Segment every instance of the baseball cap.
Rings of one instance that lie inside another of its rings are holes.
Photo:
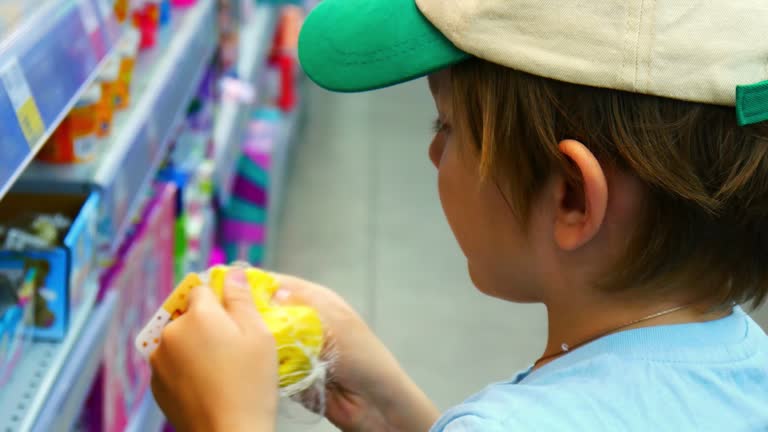
[[[742,0],[711,1],[669,0],[363,0],[324,0],[307,18],[299,38],[299,57],[306,74],[319,85],[333,91],[354,92],[378,89],[421,77],[473,57],[532,74],[570,83],[717,105],[734,106],[740,124],[745,125],[768,120],[768,1]]]

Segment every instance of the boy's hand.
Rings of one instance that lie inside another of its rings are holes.
[[[227,275],[222,305],[209,287],[198,287],[191,293],[188,311],[165,328],[160,345],[150,358],[153,373],[152,390],[159,405],[173,425],[180,431],[274,431],[278,394],[277,361],[275,342],[255,307],[243,271],[232,271]]]
[[[401,368],[393,356],[353,309],[339,296],[327,288],[293,277],[282,275],[274,275],[278,280],[280,288],[274,299],[279,303],[307,305],[316,309],[320,315],[327,334],[326,346],[332,360],[330,380],[326,388],[326,417],[343,431],[382,431],[423,432],[429,429],[439,416],[438,410]]]

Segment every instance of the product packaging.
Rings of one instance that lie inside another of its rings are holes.
[[[97,151],[97,135],[100,104],[102,103],[102,90],[100,86],[91,86],[85,92],[70,112],[54,132],[51,138],[37,155],[37,159],[48,163],[67,164],[89,162],[94,159]]]
[[[27,330],[27,326],[34,322],[35,298],[30,279],[25,273],[24,267],[15,262],[0,262],[0,387],[5,384],[15,368],[31,338],[31,334]]]
[[[195,5],[197,1],[198,0],[171,0],[171,3],[173,7],[184,8],[190,7]]]
[[[249,124],[243,148],[243,153],[239,161],[233,189],[233,196],[222,212],[220,231],[220,236],[228,261],[244,260],[258,265],[264,260],[267,237],[267,219],[269,200],[271,157],[275,143],[280,137],[283,114],[278,109],[264,108],[255,112]]]
[[[115,2],[114,9],[115,15],[118,21],[122,23],[126,21],[128,16],[130,1],[128,0],[116,0]]]
[[[238,263],[231,267],[225,266],[214,267],[201,274],[194,273],[187,275],[161,307],[147,322],[135,341],[136,351],[146,358],[162,343],[162,331],[166,325],[186,312],[191,290],[202,285],[209,286],[220,301],[222,298],[227,274],[234,269],[244,272],[256,307],[263,318],[266,325],[276,340],[279,369],[279,384],[281,396],[294,397],[311,388],[321,392],[325,382],[327,365],[321,358],[324,345],[323,325],[317,312],[312,308],[305,306],[283,306],[273,303],[272,298],[279,287],[278,282],[272,275],[242,263]],[[196,335],[187,335],[193,339]]]
[[[102,413],[91,421],[91,430],[110,432],[123,431],[138,408],[148,388],[150,373],[147,365],[135,350],[130,349],[131,342],[159,301],[170,293],[174,286],[173,251],[173,226],[175,215],[176,188],[173,184],[161,183],[155,186],[153,196],[143,211],[141,220],[119,252],[116,264],[106,272],[102,280],[102,290],[119,290],[120,300],[116,317],[108,331],[102,374],[99,383],[94,389],[95,394],[89,400],[89,409]]]
[[[14,285],[23,287],[19,294],[20,300],[34,299],[34,318],[27,330],[33,338],[57,342],[64,338],[67,332],[70,318],[82,308],[91,309],[96,293],[96,285],[94,280],[96,229],[98,214],[99,195],[95,192],[85,195],[57,195],[45,193],[23,193],[11,192],[0,203],[0,223],[6,227],[0,258],[0,272]]]
[[[139,31],[141,36],[140,41],[140,50],[146,50],[156,46],[159,24],[159,17],[160,13],[158,4],[153,1],[145,1],[143,4],[133,11],[133,22],[135,26]]]

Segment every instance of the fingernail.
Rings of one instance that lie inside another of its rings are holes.
[[[288,300],[291,294],[288,290],[284,289],[280,289],[273,295],[273,300],[279,303]]]
[[[242,286],[247,286],[247,282],[248,284],[246,273],[241,269],[236,268],[230,269],[227,273],[227,278],[228,283],[235,285]]]

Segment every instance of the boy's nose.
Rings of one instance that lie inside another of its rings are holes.
[[[440,160],[441,160],[445,144],[435,137],[429,147],[429,152],[428,150],[429,157],[435,168],[439,168]]]

